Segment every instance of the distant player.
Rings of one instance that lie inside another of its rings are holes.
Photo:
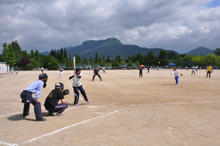
[[[95,76],[97,76],[101,79],[99,80],[102,81],[102,79],[100,75],[100,73],[98,67],[95,68],[93,73],[94,73],[92,81],[94,81]]]
[[[206,70],[207,72],[206,79],[208,76],[208,74],[210,79],[212,71],[212,67],[213,66],[209,65]]]
[[[29,110],[30,104],[31,102],[34,107],[34,109],[36,120],[37,121],[45,121],[47,120],[43,118],[41,110],[41,104],[39,100],[37,99],[40,97],[42,90],[42,89],[46,87],[46,84],[48,76],[45,74],[40,74],[38,80],[34,82],[30,85],[24,90],[23,91],[20,96],[22,99],[22,103],[24,103],[23,116],[23,117],[27,117],[25,116],[29,115]],[[33,95],[35,92],[35,98],[32,97],[32,93]]]
[[[42,66],[41,69],[42,74],[44,69]]]
[[[149,74],[150,67],[148,65],[147,70],[148,68],[148,72]]]
[[[60,66],[59,71],[60,71],[59,78],[63,78],[63,68],[64,67]]]
[[[198,73],[198,66],[196,66],[196,70]]]
[[[14,68],[16,72],[16,74],[18,74],[18,70],[19,70],[17,66]]]
[[[49,113],[50,116],[57,115],[61,115],[62,112],[68,107],[67,100],[64,99],[64,95],[68,95],[65,93],[64,94],[63,88],[64,90],[64,85],[61,83],[59,82],[55,84],[55,89],[50,92],[45,101],[45,105],[44,103],[45,108]],[[60,100],[62,104],[58,104],[59,100]]]
[[[83,70],[79,67],[77,67],[75,73],[74,73],[68,78],[71,79],[73,78],[73,84],[72,84],[75,95],[74,105],[78,106],[79,95],[79,91],[77,90],[81,90],[80,91],[83,96],[86,102],[87,100],[88,104],[90,102],[87,97],[86,93],[81,83],[81,79],[82,75],[81,70]]]
[[[195,69],[196,69],[194,65],[193,64],[191,76],[194,74],[195,76]]]
[[[11,72],[12,74],[14,69],[12,65]]]
[[[106,73],[105,70],[105,66],[103,66],[102,71],[102,73]]]
[[[158,68],[159,68],[157,65],[157,70],[158,72]]]
[[[143,72],[142,74],[143,68],[144,67],[140,65],[139,68],[139,77],[143,77]]]
[[[175,74],[174,75],[176,83],[176,85],[178,85],[179,79],[179,74],[182,75],[176,68],[175,66],[173,69],[173,73],[172,71],[171,75]]]

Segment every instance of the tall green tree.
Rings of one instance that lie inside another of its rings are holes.
[[[150,60],[149,65],[153,65],[155,61],[156,57],[152,52],[151,50],[148,54],[147,54],[150,59],[149,62]]]
[[[55,58],[54,57],[50,57],[50,62],[48,64],[48,68],[51,69],[58,69],[59,65],[59,61]]]
[[[95,55],[95,63],[99,63],[99,59],[98,54],[97,52]]]
[[[108,56],[106,61],[107,63],[111,63],[111,60],[109,56]]]
[[[161,50],[158,56],[158,61],[156,62],[160,62],[160,65],[167,65],[168,64],[167,55],[167,51],[165,50]]]
[[[220,56],[220,48],[216,48],[216,50],[214,52],[215,55]]]
[[[133,64],[131,60],[129,60],[127,64],[127,67],[133,67]]]
[[[208,54],[205,58],[204,63],[207,65],[217,65],[218,64],[218,60],[216,55],[214,54]]]
[[[144,64],[144,58],[143,57],[139,52],[136,56],[136,60],[135,58],[136,62],[139,61],[139,64]]]
[[[123,61],[122,60],[120,55],[117,55],[116,60],[119,62]]]
[[[76,59],[75,57],[76,61],[76,64],[80,64],[81,62],[81,58],[77,53],[76,55]]]
[[[87,59],[84,55],[83,57],[83,64],[88,64],[88,60]]]

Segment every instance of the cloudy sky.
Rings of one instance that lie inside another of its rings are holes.
[[[202,46],[212,49],[220,48],[220,0],[0,0],[0,40],[1,46],[4,42],[8,43],[17,40],[23,50],[27,50],[28,52],[32,49],[37,49],[41,52],[48,51],[52,49],[59,49],[64,47],[80,45],[84,40],[102,40],[110,37],[114,37],[118,39],[124,44],[134,44],[141,47],[170,49],[175,50],[180,53],[185,53],[192,49]],[[0,54],[2,49],[0,46]]]

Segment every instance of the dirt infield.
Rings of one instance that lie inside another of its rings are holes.
[[[74,94],[71,87],[72,81],[67,79],[73,71],[64,71],[64,79],[58,79],[59,71],[45,71],[49,76],[47,88],[43,89],[42,93],[40,97],[42,112],[47,121],[43,122],[36,122],[32,104],[30,107],[30,115],[25,118],[22,117],[23,104],[21,103],[20,94],[29,84],[38,79],[39,71],[20,71],[18,75],[14,73],[4,75],[0,80],[0,123],[0,145],[15,145],[13,144],[28,146],[60,146],[64,145],[71,146],[126,146],[130,145],[157,146],[218,146],[220,142],[220,89],[220,70],[214,70],[211,78],[205,78],[206,74],[206,70],[200,70],[196,72],[196,76],[191,76],[191,70],[179,70],[184,74],[179,80],[179,85],[175,85],[174,77],[170,70],[152,70],[148,74],[146,69],[143,72],[144,78],[138,78],[138,70],[107,70],[106,73],[100,73],[104,81],[99,81],[98,76],[92,83],[92,71],[83,71],[82,84],[90,101],[89,105],[83,100],[79,100],[79,106],[73,106]],[[49,92],[53,89],[56,82],[63,82],[65,87],[72,91],[66,96],[69,106],[62,116],[49,116],[43,105],[45,99]]]

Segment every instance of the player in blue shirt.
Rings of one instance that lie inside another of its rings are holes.
[[[45,74],[40,74],[38,80],[34,82],[30,85],[24,90],[23,91],[20,96],[21,96],[22,100],[22,103],[24,103],[23,116],[23,117],[27,117],[25,116],[29,115],[29,108],[31,102],[34,107],[34,109],[36,120],[37,121],[45,121],[47,120],[43,118],[41,110],[41,104],[39,100],[37,99],[40,97],[43,87],[45,88],[46,86],[47,78],[48,78],[47,74],[43,73]],[[36,93],[34,99],[32,96],[33,93]]]

